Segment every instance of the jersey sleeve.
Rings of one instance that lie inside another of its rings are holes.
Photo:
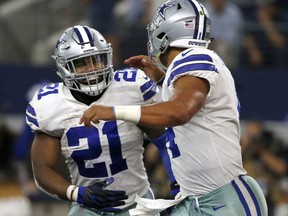
[[[55,83],[57,84],[52,84],[45,86],[41,89],[35,93],[33,97],[27,106],[26,111],[26,122],[30,127],[34,133],[40,133],[40,132],[48,134],[52,136],[58,137],[60,135],[58,134],[56,128],[52,126],[57,124],[58,119],[56,118],[54,113],[58,114],[60,113],[55,112],[59,106],[57,106],[58,97],[54,95],[59,94],[59,83]]]
[[[143,100],[145,104],[149,104],[157,102],[160,100],[160,90],[157,84],[150,79],[142,70],[138,70],[138,78],[140,86],[140,90],[142,94]]]
[[[219,76],[219,71],[214,61],[217,57],[212,51],[207,50],[200,52],[190,49],[191,50],[186,50],[179,54],[174,61],[167,79],[167,85],[170,90],[174,90],[174,84],[177,79],[183,76],[189,75],[205,79],[210,83],[210,89],[209,93],[212,92],[215,87],[217,80]]]
[[[119,70],[115,72],[115,78],[116,82],[121,80],[122,90],[122,95],[127,96],[122,100],[127,100],[127,102],[132,99],[134,104],[149,104],[154,103],[160,100],[160,92],[158,87],[156,83],[154,82],[141,70],[133,68],[128,68],[123,70]]]

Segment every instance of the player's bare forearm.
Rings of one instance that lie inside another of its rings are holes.
[[[141,117],[138,125],[142,125],[147,127],[160,128],[171,127],[180,125],[184,124],[189,121],[191,117],[187,115],[186,109],[182,106],[182,104],[175,101],[172,102],[171,101],[165,102],[155,104],[150,106],[142,106],[141,111]]]
[[[62,199],[67,199],[66,195],[66,191],[68,187],[71,183],[67,181],[53,169],[49,167],[45,167],[39,166],[35,163],[31,162],[33,163],[34,174],[36,182],[37,180],[38,188],[40,185],[40,189],[45,191]]]
[[[95,123],[99,123],[99,120],[118,120],[131,121],[144,126],[156,128],[172,127],[185,124],[198,112],[205,102],[207,94],[209,90],[209,86],[206,81],[201,79],[190,76],[179,78],[175,84],[175,92],[173,96],[172,95],[169,101],[143,106],[136,105],[130,106],[118,106],[112,107],[100,105],[93,105],[85,111],[80,120],[80,124],[85,123],[83,124],[91,128],[91,121]]]
[[[187,122],[191,118],[187,114],[186,110],[182,106],[183,104],[176,101],[174,102],[168,101],[170,102],[165,102],[147,106],[143,106],[139,109],[141,109],[141,115],[138,123],[141,125],[153,128],[162,128],[174,126],[182,124]],[[99,105],[93,105],[84,112],[80,120],[80,124],[84,123],[84,125],[88,127],[92,127],[92,122],[96,124],[101,120],[105,120],[107,121],[116,119],[116,117],[112,107]],[[126,116],[129,116],[131,113],[130,106],[126,106],[128,111]],[[118,117],[117,120],[122,120],[127,121],[127,119],[125,118]]]
[[[59,139],[45,134],[36,134],[33,143],[31,151],[31,158],[35,179],[39,185],[41,189],[53,195],[56,195],[62,199],[66,199],[66,190],[70,183],[64,179],[61,175],[56,172],[56,168],[58,164],[60,151],[60,143]]]

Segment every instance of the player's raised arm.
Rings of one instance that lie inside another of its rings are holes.
[[[138,55],[129,58],[124,61],[124,63],[131,67],[139,68],[140,69],[144,71],[149,78],[155,82],[159,82],[160,81],[164,78],[165,74],[165,72],[159,67],[151,62],[148,56],[142,55]]]
[[[174,84],[177,86],[177,90],[172,98],[168,101],[155,104],[142,106],[138,105],[120,106],[116,106],[112,107],[100,105],[92,105],[84,112],[80,120],[80,124],[84,123],[85,126],[91,127],[91,122],[99,123],[99,120],[121,120],[133,122],[149,127],[156,128],[160,128],[176,126],[184,124],[190,120],[199,110],[205,102],[207,94],[209,90],[209,85],[206,80],[190,76],[190,77],[181,78]]]

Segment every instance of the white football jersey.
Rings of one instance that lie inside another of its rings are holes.
[[[210,50],[201,48],[190,48],[177,55],[169,67],[167,71],[162,90],[162,97],[165,102],[169,100],[174,91],[173,83],[180,77],[189,75],[206,79],[210,85],[210,89],[204,105],[199,111],[187,124],[168,129],[168,135],[170,142],[169,153],[172,158],[172,166],[175,177],[181,187],[181,192],[185,195],[203,195],[229,182],[237,176],[246,173],[242,165],[241,149],[239,142],[240,137],[239,110],[240,107],[235,88],[233,77],[219,56],[214,52]]]
[[[125,190],[129,197],[125,205],[120,208],[124,208],[134,203],[136,193],[140,196],[144,195],[147,191],[149,187],[149,183],[143,162],[143,133],[135,123],[122,121],[102,121],[98,124],[93,124],[94,128],[87,128],[83,124],[79,125],[80,118],[88,106],[74,99],[69,89],[61,83],[56,83],[46,86],[37,92],[27,107],[26,123],[31,127],[34,132],[42,132],[61,139],[61,145],[62,153],[66,158],[71,177],[72,184],[77,185],[87,186],[113,176],[115,180],[107,189],[116,190]],[[93,103],[113,106],[114,105],[130,105],[141,104],[139,105],[154,103],[157,97],[157,87],[142,71],[130,68],[129,69],[119,70],[114,72],[114,78],[100,99]]]

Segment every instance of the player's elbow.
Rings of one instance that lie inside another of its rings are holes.
[[[177,106],[174,107],[173,112],[173,116],[172,118],[174,122],[174,126],[183,125],[189,122],[193,117],[199,110],[201,106],[195,106],[195,102],[194,104],[181,103],[178,103]]]
[[[173,117],[172,117],[174,125],[174,126],[183,125],[190,121],[192,117],[186,110],[180,109],[182,110],[175,110],[174,114],[173,112]]]

